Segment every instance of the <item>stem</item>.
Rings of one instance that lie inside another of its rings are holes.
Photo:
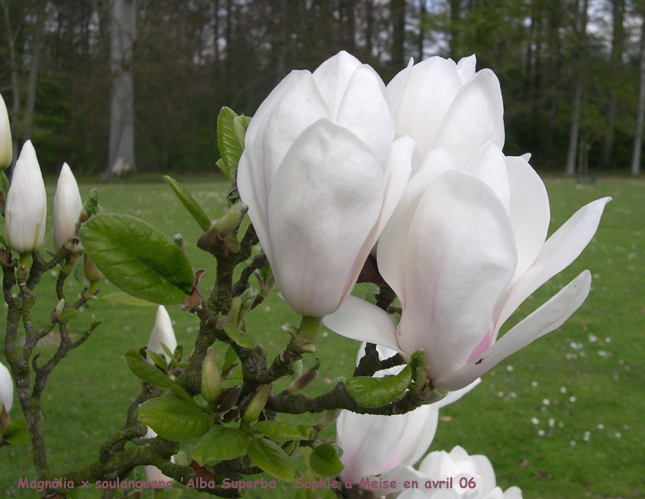
[[[314,339],[318,332],[321,322],[322,318],[319,317],[303,316],[299,329],[299,337],[310,342]]]

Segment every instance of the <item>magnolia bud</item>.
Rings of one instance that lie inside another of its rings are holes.
[[[170,360],[165,353],[161,345],[162,342],[171,352],[174,352],[177,346],[177,342],[169,315],[164,306],[160,305],[157,310],[155,324],[149,338],[147,345],[147,350],[164,356],[164,357],[168,363]],[[149,363],[154,365],[152,359],[148,357],[147,359]]]
[[[64,243],[76,235],[77,224],[83,205],[76,180],[68,164],[64,163],[60,172],[54,199],[53,216],[54,230],[53,228],[54,246],[56,253],[60,250]]]
[[[4,406],[7,413],[9,413],[12,407],[13,399],[13,382],[9,371],[7,367],[0,363],[0,406]]]
[[[216,233],[223,237],[230,235],[240,224],[244,216],[248,212],[248,207],[240,202],[238,202],[229,209],[227,213],[216,222],[213,227]]]
[[[272,387],[272,384],[268,384],[263,386],[257,390],[248,404],[241,419],[245,422],[249,423],[258,419],[270,395]]]
[[[334,423],[335,423],[342,411],[341,409],[336,409],[332,410],[327,410],[321,419],[316,426],[321,430],[329,426]]]
[[[5,232],[7,242],[11,249],[21,254],[29,254],[37,250],[43,244],[46,223],[47,207],[46,193],[43,179],[34,148],[30,140],[24,144],[15,166],[11,185],[7,197],[5,212]]]
[[[206,357],[205,356],[202,366],[201,393],[204,399],[208,402],[214,402],[218,400],[221,394],[221,389],[220,376],[215,357],[214,349],[209,346]]]
[[[92,261],[86,253],[84,256],[83,271],[85,278],[92,282],[96,282],[103,278],[103,274],[96,266]]]
[[[0,170],[4,170],[11,165],[13,157],[13,148],[10,124],[7,109],[4,100],[0,94]]]
[[[290,393],[294,393],[299,391],[303,389],[316,379],[318,374],[318,370],[313,370],[307,372],[290,383],[289,387],[286,389]]]

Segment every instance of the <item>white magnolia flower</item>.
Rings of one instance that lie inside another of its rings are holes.
[[[477,385],[480,379],[463,389],[449,394],[438,403],[422,406],[403,415],[383,416],[358,414],[343,410],[336,423],[338,445],[344,450],[341,459],[345,467],[341,474],[343,481],[358,483],[365,477],[381,473],[398,465],[405,466],[415,464],[425,453],[431,444],[437,429],[439,409],[456,401]],[[387,358],[397,353],[386,348],[377,347],[381,359]],[[377,377],[399,373],[401,366],[376,373]],[[364,350],[364,344],[359,354],[360,359]]]
[[[398,466],[381,474],[380,479],[384,481],[395,481],[397,485],[396,489],[389,492],[393,495],[403,491],[397,498],[440,499],[522,499],[522,494],[518,487],[511,487],[505,491],[496,486],[496,476],[490,460],[485,455],[476,455],[470,456],[461,446],[457,446],[449,453],[442,451],[431,452],[421,463],[418,471],[409,466]],[[417,482],[418,489],[406,489],[403,485],[407,482]],[[410,490],[418,490],[422,495],[413,496]],[[452,479],[450,487],[440,482]]]
[[[46,192],[43,179],[34,148],[30,140],[24,144],[15,166],[5,208],[5,231],[7,242],[11,249],[21,254],[28,254],[37,250],[43,244],[46,224],[47,206]]]
[[[159,304],[157,311],[155,323],[147,344],[147,350],[163,356],[168,363],[171,360],[165,353],[161,345],[162,343],[168,348],[170,352],[174,352],[177,346],[177,342],[170,317],[165,307]],[[148,363],[154,364],[153,360],[147,356]]]
[[[150,466],[144,466],[144,470],[147,482],[159,482],[161,481],[166,482],[171,481],[173,479],[163,474],[160,469],[154,466],[148,465]],[[147,439],[152,439],[158,437],[155,431],[148,427],[147,433],[145,437]],[[171,462],[174,462],[174,456],[171,457]]]
[[[4,170],[11,165],[13,157],[13,147],[10,124],[7,109],[4,100],[0,94],[0,170]]]
[[[473,70],[457,72],[459,66],[474,67],[474,58],[456,65],[450,61],[433,63],[443,74],[452,67],[457,93],[446,97],[451,103],[446,112],[436,115],[441,124],[437,130],[430,130],[429,151],[415,154],[414,170],[399,204],[379,240],[377,257],[379,272],[401,300],[402,314],[398,325],[383,310],[352,296],[334,313],[322,320],[327,327],[347,337],[380,344],[408,355],[422,348],[425,352],[425,369],[434,387],[445,390],[455,390],[466,386],[509,355],[558,327],[581,305],[589,292],[591,276],[586,270],[545,304],[496,341],[500,328],[521,303],[546,281],[569,265],[583,250],[595,233],[604,207],[610,198],[599,199],[582,208],[545,242],[550,216],[548,197],[543,183],[524,157],[505,157],[501,151],[503,144],[502,98],[498,80],[489,69],[470,75]],[[410,88],[415,69],[423,64],[411,68],[408,79],[398,85],[397,128],[404,128],[406,115],[413,121],[424,112],[432,113],[431,103],[419,98],[417,104],[421,111],[413,106],[408,92],[433,93],[432,73],[429,69],[423,84]]]
[[[407,182],[414,145],[410,138],[404,137],[394,141],[394,129],[388,95],[380,78],[373,69],[345,52],[341,52],[322,64],[313,74],[307,71],[293,71],[277,86],[258,109],[246,133],[246,147],[239,164],[237,180],[241,200],[249,206],[248,212],[271,266],[282,295],[295,311],[306,316],[321,317],[335,310],[351,291],[366,259],[398,201]]]
[[[76,227],[82,207],[82,202],[78,186],[75,178],[68,164],[64,163],[60,172],[54,199],[53,216],[54,222],[54,247],[57,253],[60,250],[64,243],[76,235]]]
[[[2,405],[8,414],[12,408],[13,400],[13,381],[10,373],[8,369],[4,364],[0,364],[0,413]]]

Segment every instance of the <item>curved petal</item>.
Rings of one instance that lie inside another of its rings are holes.
[[[390,452],[397,444],[405,429],[405,419],[394,417],[387,417],[352,413],[348,411],[343,411],[336,422],[337,432],[337,442],[343,450],[341,460],[345,466],[341,474],[344,481],[348,480],[354,483],[359,483],[361,478],[382,472],[382,465]]]
[[[13,381],[10,373],[8,369],[5,365],[0,363],[0,412],[3,405],[8,415],[11,410],[13,402]]]
[[[461,58],[457,64],[457,72],[463,85],[469,81],[475,76],[476,72],[476,57],[474,53],[473,55]]]
[[[400,324],[398,342],[401,350],[409,354],[419,349],[424,349],[426,370],[430,379],[434,380],[465,365],[470,353],[481,340],[488,329],[494,305],[513,274],[516,263],[515,243],[508,215],[497,197],[485,183],[470,175],[456,171],[448,171],[435,180],[422,197],[411,225],[407,248],[406,295]]]
[[[400,465],[384,471],[378,476],[370,477],[370,480],[380,480],[389,482],[396,481],[396,486],[392,488],[384,488],[372,489],[375,496],[394,494],[401,492],[404,493],[396,497],[402,498],[405,497],[414,497],[414,499],[426,499],[428,490],[425,489],[424,484],[428,477],[418,471],[411,466]],[[418,489],[403,487],[406,481],[417,481]],[[409,495],[413,492],[417,493],[414,495]],[[419,492],[423,495],[418,495]]]
[[[434,147],[439,128],[453,101],[460,91],[462,85],[454,62],[437,56],[425,60],[413,66],[408,75],[401,93],[395,113],[395,128],[412,137],[424,154]]]
[[[511,193],[504,154],[494,142],[487,142],[480,150],[474,159],[467,167],[464,171],[473,175],[485,182],[495,193],[505,207],[506,211],[510,213]]]
[[[503,103],[499,81],[494,73],[487,68],[477,73],[468,84],[463,87],[452,103],[438,131],[434,147],[442,147],[446,149],[458,169],[462,169],[468,165],[479,149],[487,142],[492,141],[502,150],[504,142]]]
[[[499,302],[502,306],[498,304],[499,310],[496,321],[496,326],[498,330],[523,301],[548,280],[565,268],[577,258],[596,232],[604,207],[612,198],[606,197],[590,203],[577,212],[559,229],[546,241],[532,266],[511,286],[504,293]]]
[[[378,344],[396,351],[400,351],[396,341],[396,324],[389,314],[376,306],[350,294],[336,311],[323,317],[322,321],[325,326],[338,334],[351,339]]]
[[[518,263],[514,278],[519,278],[534,262],[542,248],[547,235],[550,218],[550,211],[548,195],[544,184],[539,176],[526,160],[521,157],[506,157],[505,159],[511,193],[510,206],[510,214],[518,252]]]
[[[395,76],[386,87],[387,93],[388,93],[392,116],[394,119],[394,114],[398,106],[402,92],[410,72],[414,64],[414,59],[411,57],[406,68],[395,75]]]
[[[406,188],[380,237],[377,252],[377,260],[380,273],[402,302],[406,302],[405,269],[405,257],[410,227],[419,201],[429,186],[439,175],[454,168],[448,154],[442,149],[433,149],[427,154],[421,167],[408,182]]]
[[[387,174],[394,133],[394,127],[391,116],[384,84],[376,72],[370,66],[364,65],[357,68],[348,84],[347,88],[342,100],[336,121],[350,129],[354,133],[371,148],[379,159],[383,172]]]
[[[334,311],[340,304],[344,296],[347,279],[352,273],[356,258],[378,219],[382,204],[386,179],[373,152],[351,131],[326,119],[321,119],[302,133],[289,151],[275,176],[269,199],[268,219],[273,253],[271,263],[278,287],[294,311],[303,315],[322,317]]]
[[[358,59],[345,51],[340,51],[339,53],[323,62],[313,73],[313,78],[331,114],[330,115],[332,119],[336,120],[347,87],[354,73],[362,64]]]
[[[478,358],[460,369],[434,381],[433,385],[437,388],[443,390],[455,390],[465,386],[488,371],[508,356],[526,346],[538,338],[559,327],[577,310],[587,297],[591,282],[590,272],[586,270],[543,305],[527,317],[503,336]]]

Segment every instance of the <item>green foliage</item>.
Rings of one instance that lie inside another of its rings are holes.
[[[408,364],[398,375],[387,375],[381,378],[359,377],[353,378],[346,381],[346,389],[350,396],[362,406],[368,408],[375,408],[389,403],[404,394],[411,380],[411,369]]]
[[[217,135],[218,147],[222,158],[216,164],[230,180],[234,180],[236,175],[237,166],[244,147],[244,136],[249,123],[250,123],[250,118],[238,116],[234,111],[227,107],[223,107],[220,112],[217,122]]]
[[[211,224],[210,220],[203,210],[188,191],[178,184],[180,183],[168,176],[164,176],[164,179],[172,189],[186,209],[202,229],[204,231],[206,231],[210,228]]]
[[[315,473],[326,476],[335,476],[341,472],[344,468],[337,451],[337,449],[332,443],[323,443],[315,448],[309,457],[309,463],[311,468]]]
[[[183,302],[192,292],[194,276],[190,263],[181,249],[176,246],[172,240],[146,222],[131,216],[114,214],[100,214],[83,223],[79,235],[87,253],[103,274],[125,292],[139,298],[160,304],[171,304]]]
[[[290,480],[294,478],[295,472],[295,467],[290,457],[278,446],[272,441],[262,438],[253,438],[248,447],[247,452],[252,462],[261,469],[275,476],[284,480]]]
[[[293,440],[309,440],[313,437],[314,433],[313,429],[309,426],[297,424],[291,424],[277,421],[266,420],[256,423],[252,428],[259,431],[266,436],[274,440],[281,442]]]
[[[198,464],[203,465],[214,459],[223,460],[235,459],[245,454],[251,438],[245,433],[238,429],[221,426],[213,426],[209,431],[199,442],[191,452],[191,456]]]
[[[202,437],[208,430],[212,423],[212,418],[202,411],[193,403],[187,402],[186,400],[168,396],[164,396],[148,400],[142,404],[139,410],[138,419],[151,428],[160,436],[169,440],[182,441]]]
[[[30,439],[29,432],[26,426],[26,421],[23,415],[21,417],[11,422],[7,427],[5,431],[4,439],[10,444],[15,445],[19,445],[28,442]]]

